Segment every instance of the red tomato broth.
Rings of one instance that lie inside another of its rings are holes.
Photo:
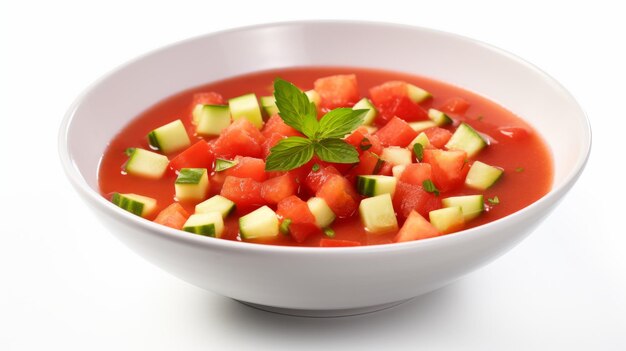
[[[340,74],[356,74],[360,97],[367,96],[370,88],[388,81],[399,80],[414,84],[432,93],[433,97],[419,104],[425,109],[442,107],[449,98],[461,97],[470,104],[464,115],[450,114],[457,122],[466,122],[480,132],[492,138],[493,146],[483,149],[475,159],[504,169],[505,173],[495,185],[485,191],[478,191],[463,187],[444,193],[444,197],[483,193],[485,201],[486,211],[466,224],[465,228],[471,228],[499,219],[526,207],[546,194],[551,189],[553,174],[551,155],[540,135],[527,123],[503,107],[479,95],[447,83],[403,73],[363,68],[327,67],[307,67],[265,71],[240,76],[186,90],[163,100],[154,105],[129,122],[111,141],[101,160],[99,168],[99,185],[101,194],[108,198],[112,192],[141,194],[157,199],[157,209],[149,219],[154,219],[159,212],[175,201],[174,182],[177,174],[169,169],[161,179],[155,180],[129,176],[122,171],[122,167],[127,160],[125,149],[135,147],[150,149],[146,135],[155,128],[180,118],[186,126],[193,144],[201,137],[194,136],[194,129],[190,119],[190,104],[195,93],[210,91],[218,92],[226,99],[252,92],[260,96],[272,95],[272,81],[279,76],[304,90],[313,89],[313,83],[317,78]],[[378,234],[368,233],[361,223],[358,213],[349,218],[337,218],[332,226],[335,233],[334,239],[355,241],[365,245],[393,243],[397,232]],[[319,246],[323,235],[309,237],[303,243],[297,243],[287,235],[280,234],[270,240],[250,240],[246,241],[268,244],[296,246]],[[238,234],[238,218],[248,212],[239,211],[225,219],[225,230],[222,238],[228,240],[241,240]],[[520,127],[530,132],[522,138],[513,139],[498,130],[502,127]],[[181,202],[182,207],[190,213],[194,213],[195,202]],[[499,204],[491,206],[487,199],[498,196]],[[220,193],[212,187],[209,196]],[[403,219],[398,216],[398,225],[402,227]],[[170,160],[178,154],[167,155]],[[275,211],[276,205],[270,205]]]

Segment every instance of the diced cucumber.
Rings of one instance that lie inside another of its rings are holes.
[[[504,172],[502,169],[489,165],[479,161],[475,161],[470,168],[465,180],[465,185],[471,188],[481,190],[485,190],[492,186],[496,181],[500,179]]]
[[[409,149],[398,147],[388,147],[383,149],[382,153],[381,158],[386,161],[393,165],[404,165],[412,163],[412,153]]]
[[[190,216],[183,226],[183,230],[189,232],[201,235],[220,238],[224,230],[224,224],[223,219],[220,213],[216,212],[210,212],[208,213],[194,214]]]
[[[374,233],[383,233],[398,230],[398,225],[390,194],[384,194],[378,196],[367,198],[362,200],[359,207],[360,216],[363,224],[368,231]]]
[[[445,146],[448,149],[462,150],[466,152],[469,159],[474,156],[480,151],[487,146],[487,143],[478,132],[475,131],[472,127],[465,123],[461,123],[448,142]]]
[[[242,118],[246,118],[254,125],[259,129],[261,129],[264,123],[262,117],[260,108],[255,94],[252,93],[244,95],[229,100],[229,104],[231,115],[233,120],[237,120]]]
[[[420,132],[416,138],[412,141],[411,142],[407,148],[412,151],[414,145],[417,143],[421,144],[424,148],[426,148],[430,146],[430,142],[427,135],[423,132]]]
[[[480,215],[484,210],[484,206],[483,195],[467,195],[465,196],[458,196],[446,198],[442,200],[443,207],[453,207],[457,206],[461,207],[464,219],[464,221],[468,221]]]
[[[162,177],[168,167],[169,161],[166,156],[142,149],[138,148],[133,148],[129,153],[129,158],[124,167],[125,172],[131,175],[147,178],[158,179]]]
[[[432,95],[427,91],[414,85],[410,84],[408,84],[408,96],[413,102],[418,103],[419,103],[431,97]]]
[[[192,124],[197,126],[199,124],[200,116],[202,112],[203,104],[197,104],[194,108],[192,112]]]
[[[261,106],[265,115],[265,116],[270,117],[278,113],[279,112],[278,108],[276,104],[275,98],[272,94],[271,96],[263,96],[259,98]]]
[[[319,93],[312,89],[305,92],[310,102],[314,103],[317,108],[320,104],[321,98],[319,94]]]
[[[435,127],[438,125],[434,122],[429,120],[428,121],[424,121],[412,122],[408,123],[411,128],[415,131],[419,133],[429,128]]]
[[[406,169],[406,165],[397,165],[392,167],[392,174],[396,179],[400,179],[400,178],[402,174],[405,170]]]
[[[385,194],[390,194],[392,197],[395,192],[396,187],[397,183],[397,179],[393,176],[373,175],[361,175],[357,177],[357,190],[361,195],[368,196],[375,196]]]
[[[362,109],[367,109],[369,110],[364,117],[363,121],[363,125],[371,125],[376,117],[378,113],[378,111],[370,100],[366,98],[363,98],[353,106],[354,111],[355,110]]]
[[[200,203],[195,206],[195,213],[204,213],[217,212],[221,214],[224,219],[235,210],[236,206],[234,202],[220,195],[216,195]]]
[[[230,110],[228,106],[224,105],[202,105],[200,112],[196,130],[197,134],[204,136],[213,136],[218,135],[231,124]]]
[[[276,237],[279,233],[279,223],[278,218],[275,212],[267,206],[264,206],[244,216],[239,218],[239,228],[242,239],[254,239]]]
[[[209,185],[209,181],[206,168],[182,168],[179,173],[175,183],[175,188],[176,198],[180,201],[200,201],[205,200]]]
[[[453,121],[448,115],[441,111],[432,108],[428,110],[428,117],[439,126],[443,126],[446,125],[451,124],[454,122]]]
[[[172,153],[189,147],[191,143],[185,127],[180,119],[162,126],[150,132],[148,135],[149,144],[154,148],[159,150],[166,154]]]
[[[325,200],[319,197],[311,197],[307,202],[308,207],[311,212],[315,218],[317,226],[320,228],[326,228],[334,221],[336,217],[333,211],[328,205]]]
[[[115,192],[117,193],[113,193],[112,199],[112,203],[125,210],[134,214],[142,217],[146,217],[153,213],[156,208],[157,202],[155,199],[148,197],[131,193],[123,194]]]
[[[379,128],[374,126],[368,125],[362,125],[367,131],[370,134],[374,134],[378,129]]]
[[[452,207],[448,207],[435,210],[429,212],[429,218],[431,223],[440,233],[444,234],[454,232],[462,229],[464,225],[464,218],[462,208],[459,206]]]

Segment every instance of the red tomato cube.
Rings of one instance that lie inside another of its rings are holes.
[[[470,106],[470,105],[465,99],[458,97],[455,97],[447,99],[447,100],[437,109],[445,113],[449,113],[461,115],[465,113]]]
[[[434,149],[428,149],[424,151],[423,162],[430,164],[432,167],[432,180],[436,187],[441,191],[448,191],[461,186],[464,182],[465,177],[469,169],[466,152],[459,150],[449,150],[449,151]]]
[[[261,132],[265,138],[269,138],[276,133],[284,137],[295,136],[303,136],[295,129],[286,124],[279,115],[274,115],[266,121],[264,126]]]
[[[384,125],[390,120],[395,117],[401,118],[407,121],[413,121],[428,120],[428,113],[420,106],[406,97],[398,97],[392,99],[385,103],[377,106],[379,114],[375,122],[380,125]]]
[[[354,146],[359,153],[361,154],[366,151],[368,151],[378,155],[380,155],[382,151],[382,146],[377,136],[369,134],[367,129],[364,127],[358,127],[354,132],[343,140]]]
[[[369,92],[373,103],[377,106],[382,106],[399,97],[408,97],[408,83],[401,81],[389,81],[377,86],[370,88]]]
[[[432,193],[427,192],[420,186],[399,181],[398,180],[393,198],[393,202],[394,208],[398,215],[404,217],[408,217],[412,211],[416,211],[422,216],[426,217],[430,211],[441,208],[441,201],[439,197]]]
[[[154,222],[176,229],[182,229],[184,224],[187,220],[189,216],[188,212],[178,203],[173,203],[167,207],[160,212],[154,220]]]
[[[415,185],[422,186],[424,181],[432,178],[432,168],[430,164],[426,163],[413,163],[406,166],[399,179],[400,181],[411,184]]]
[[[249,178],[253,179],[258,182],[262,182],[267,179],[267,175],[265,171],[265,161],[262,159],[250,157],[237,157],[233,160],[236,162],[236,165],[223,171],[224,176],[232,176],[240,178]]]
[[[310,171],[304,180],[304,185],[307,191],[311,194],[315,194],[328,179],[337,175],[340,175],[340,172],[333,166],[320,166],[319,170],[315,171]]]
[[[261,194],[263,198],[267,203],[272,204],[277,204],[282,200],[288,197],[296,194],[298,190],[298,185],[293,176],[289,173],[276,177],[267,180],[262,183]]]
[[[379,139],[382,145],[387,146],[396,146],[405,147],[417,136],[417,132],[415,132],[407,122],[397,117],[393,117],[385,126],[378,130],[375,134]]]
[[[430,143],[432,147],[441,149],[445,146],[452,136],[452,132],[442,128],[436,127],[425,129],[424,132],[428,138]]]
[[[205,168],[209,170],[212,169],[215,156],[214,155],[211,145],[204,140],[200,140],[185,150],[180,153],[169,162],[169,168],[175,171],[178,171],[182,168]]]
[[[337,176],[330,177],[319,189],[315,195],[322,198],[327,202],[328,205],[337,216],[343,218],[351,216],[357,209],[359,204],[359,197],[352,185],[347,179],[342,176],[336,175]]]
[[[250,178],[240,178],[232,176],[227,176],[223,184],[220,194],[234,202],[236,205],[238,210],[247,210],[255,207],[259,207],[265,205],[265,201],[261,194],[261,183],[258,182]]]
[[[262,145],[265,139],[261,133],[251,122],[244,118],[235,121],[227,128],[226,128],[215,142],[214,150],[217,157],[224,158],[232,158],[238,155],[243,156],[258,157],[262,157],[263,151]]]
[[[440,234],[434,226],[417,212],[412,210],[403,225],[395,237],[395,242],[403,242],[424,239],[439,236]]]
[[[289,227],[289,234],[298,242],[302,242],[315,233],[321,233],[321,231],[316,224],[315,218],[309,209],[307,203],[296,196],[290,196],[278,202],[277,209],[277,214],[283,218],[291,220]]]
[[[317,79],[314,83],[314,89],[320,96],[321,101],[320,103],[322,108],[333,109],[339,107],[351,107],[360,99],[356,75],[352,74],[348,75],[336,75]]]

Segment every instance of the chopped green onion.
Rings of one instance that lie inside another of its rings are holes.
[[[291,219],[287,218],[285,218],[281,223],[279,227],[279,230],[282,234],[287,235],[289,234],[289,227],[292,221]]]

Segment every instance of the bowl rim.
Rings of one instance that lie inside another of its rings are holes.
[[[592,140],[591,126],[587,115],[573,95],[554,78],[535,65],[514,54],[479,40],[453,33],[425,27],[377,21],[341,20],[304,20],[294,21],[272,22],[232,28],[203,34],[177,41],[147,52],[124,62],[106,73],[86,87],[70,105],[61,123],[58,135],[58,152],[64,172],[72,185],[83,198],[117,220],[123,220],[149,234],[159,236],[164,239],[191,245],[205,245],[228,251],[246,250],[261,253],[291,253],[315,255],[323,254],[328,255],[351,253],[379,253],[412,250],[438,245],[450,245],[484,236],[497,235],[497,228],[511,221],[521,220],[525,215],[549,210],[551,202],[555,202],[564,196],[579,178],[590,156]],[[570,103],[581,112],[583,132],[586,138],[580,142],[584,148],[576,163],[558,186],[553,186],[544,196],[527,206],[509,215],[483,225],[436,237],[408,242],[350,247],[314,247],[286,246],[227,240],[194,234],[164,226],[122,210],[89,186],[72,159],[68,142],[69,131],[78,108],[95,87],[127,67],[145,58],[190,42],[229,33],[244,32],[275,27],[317,26],[330,24],[337,25],[361,25],[384,28],[410,30],[431,33],[475,44],[500,55],[505,56],[519,64],[538,73],[551,83],[566,96]]]

